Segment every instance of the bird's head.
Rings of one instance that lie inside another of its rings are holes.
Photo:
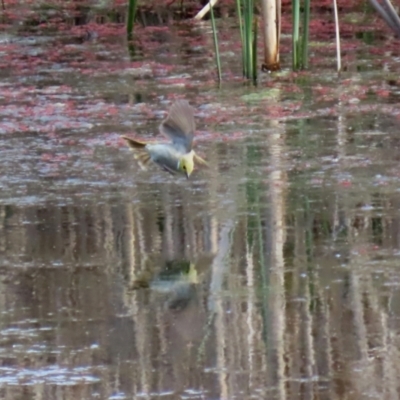
[[[179,161],[178,166],[179,171],[180,171],[185,174],[187,178],[189,178],[194,168],[194,166],[193,153],[191,152],[188,154],[183,155]]]

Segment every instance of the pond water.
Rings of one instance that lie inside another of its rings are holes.
[[[0,397],[6,399],[369,399],[399,399],[400,306],[400,196],[399,82],[400,59],[394,51],[382,51],[392,38],[368,45],[357,39],[344,43],[346,70],[339,79],[334,72],[334,48],[324,49],[316,42],[312,48],[313,69],[309,72],[263,75],[257,88],[240,82],[240,64],[232,43],[238,38],[233,20],[221,31],[225,82],[219,88],[215,81],[211,33],[207,23],[179,24],[171,29],[149,28],[142,33],[149,44],[133,56],[117,24],[114,32],[85,34],[81,27],[50,33],[23,31],[11,24],[1,41],[0,124]],[[211,166],[196,169],[190,179],[172,177],[156,168],[141,172],[120,134],[155,139],[158,125],[176,97],[188,99],[196,110],[196,148]],[[291,48],[287,40],[282,49]]]

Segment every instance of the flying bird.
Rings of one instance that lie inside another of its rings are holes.
[[[151,161],[158,165],[164,170],[172,174],[180,173],[185,175],[189,178],[194,168],[195,161],[200,164],[207,165],[207,162],[195,153],[193,149],[193,139],[195,130],[194,111],[186,100],[177,100],[171,107],[165,120],[160,124],[159,129],[161,133],[168,137],[171,141],[167,143],[149,143],[124,136],[121,136],[127,143],[130,148],[134,151],[135,157],[138,161],[141,168],[144,170]]]

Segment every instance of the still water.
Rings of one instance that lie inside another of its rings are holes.
[[[198,71],[188,74],[192,66],[182,62],[174,82],[163,85],[145,77],[88,76],[59,64],[45,65],[38,75],[26,74],[23,82],[10,72],[0,87],[2,120],[0,142],[0,398],[9,399],[388,399],[399,399],[400,309],[400,223],[399,122],[392,99],[398,96],[395,86],[385,102],[373,96],[359,100],[349,86],[350,80],[356,89],[364,79],[381,80],[378,76],[350,73],[339,87],[346,96],[318,97],[322,85],[305,80],[277,84],[282,92],[263,98],[262,90],[239,86],[218,88],[202,81]],[[118,136],[124,133],[152,137],[171,102],[170,92],[189,98],[196,111],[199,153],[209,161],[210,167],[197,169],[189,180],[172,177],[156,168],[141,172]],[[14,40],[26,51],[42,50],[43,42]],[[87,43],[84,50],[99,55],[101,44]],[[286,118],[271,116],[281,100]],[[298,83],[302,94],[282,90]],[[197,80],[191,88],[180,80]],[[123,47],[113,47],[114,57]],[[298,106],[298,117],[290,114]]]

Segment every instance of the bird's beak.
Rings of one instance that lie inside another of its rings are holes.
[[[187,171],[185,174],[187,179],[189,179],[190,175]]]

